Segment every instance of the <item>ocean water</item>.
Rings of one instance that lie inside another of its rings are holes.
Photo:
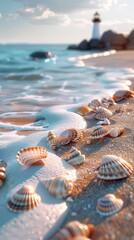
[[[44,120],[37,121],[33,124],[32,118],[36,116],[42,109],[57,105],[60,107],[62,105],[78,103],[85,101],[89,101],[94,98],[110,95],[117,89],[128,88],[130,84],[129,77],[132,73],[129,69],[113,69],[97,68],[84,65],[82,59],[87,58],[87,54],[90,56],[96,57],[95,53],[91,53],[76,51],[71,51],[67,50],[67,45],[43,45],[21,44],[2,44],[0,47],[0,110],[1,119],[0,117],[1,140],[3,140],[5,136],[16,135],[19,131],[23,130],[27,131],[32,130],[45,130],[50,124]],[[55,59],[34,61],[29,58],[29,54],[35,51],[40,51],[50,51],[55,55]],[[20,119],[26,120],[26,124],[19,123]],[[14,121],[12,119],[18,119],[18,122]]]

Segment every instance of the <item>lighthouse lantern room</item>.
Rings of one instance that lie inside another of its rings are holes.
[[[92,40],[93,39],[100,39],[100,26],[99,26],[101,21],[100,16],[98,12],[97,11],[94,15],[94,17],[92,21],[93,23]]]

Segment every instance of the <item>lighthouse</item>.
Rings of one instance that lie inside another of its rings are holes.
[[[94,15],[92,22],[93,22],[93,28],[92,35],[92,39],[98,39],[99,41],[100,37],[100,26],[99,26],[101,21],[100,16],[98,12],[97,11]]]

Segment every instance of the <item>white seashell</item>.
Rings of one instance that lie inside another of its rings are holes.
[[[43,184],[46,189],[48,189],[48,192],[52,195],[58,198],[65,198],[67,197],[72,193],[74,185],[73,181],[65,176],[59,176],[61,177],[57,177],[52,179],[48,179],[43,181]]]
[[[120,157],[119,157],[115,155],[105,155],[102,160],[102,164],[99,168],[97,177],[106,180],[111,180],[122,179],[127,177],[133,172],[133,168],[130,163],[129,163]]]
[[[106,118],[105,117],[103,121],[100,121],[96,124],[101,125],[110,125],[110,123],[109,119]]]
[[[94,128],[91,134],[88,138],[89,139],[99,139],[104,137],[109,134],[109,129],[106,127],[101,126],[98,126],[94,127]]]
[[[86,114],[92,110],[89,106],[80,106],[82,107],[78,108],[77,113],[81,115],[81,116],[85,116]]]
[[[47,150],[43,147],[37,146],[33,146],[35,147],[24,148],[19,151],[17,155],[17,159],[19,163],[25,166],[36,165],[44,165],[45,163],[45,158],[46,158],[48,154]]]
[[[101,100],[99,99],[95,99],[93,100],[88,104],[90,108],[95,109],[95,110],[99,107],[101,106]]]
[[[116,128],[111,128],[110,131],[109,135],[114,138],[115,137],[117,137],[121,135],[124,131],[124,127],[114,127]]]
[[[97,110],[97,112],[95,118],[99,120],[104,120],[105,118],[109,118],[113,115],[111,111],[105,108],[101,107]]]
[[[79,236],[83,237],[86,236],[84,237],[89,237],[94,231],[94,225],[91,224],[81,223],[78,221],[72,221],[68,223],[64,226],[64,227],[60,229],[58,233],[57,232],[53,239],[54,240],[70,240],[75,237],[81,237]]]
[[[57,145],[57,139],[55,135],[50,131],[48,132],[47,141],[47,145],[54,150],[56,149]]]
[[[4,161],[0,161],[0,187],[2,187],[2,185],[3,185],[6,178],[6,173],[5,175],[7,163]]]
[[[99,200],[98,198],[97,206],[97,208],[96,206],[98,212],[102,215],[104,216],[108,216],[113,214],[119,211],[120,211],[123,206],[123,202],[122,200],[117,198],[112,194],[106,194],[106,195],[102,197]]]
[[[83,134],[81,130],[74,128],[70,129],[68,129],[61,133],[59,140],[60,141],[62,145],[66,145],[72,141],[73,142],[77,142],[83,138]]]
[[[65,159],[70,165],[74,166],[78,166],[84,163],[85,161],[85,155],[83,155],[82,156],[81,151],[78,150],[74,147],[72,147],[70,151],[70,153],[67,159]]]
[[[41,200],[40,196],[36,193],[35,192],[32,186],[28,185],[23,185],[20,189],[11,196],[10,197],[7,203],[7,207],[10,208],[8,209],[14,212],[19,212],[27,210],[29,210],[35,207],[39,204]]]

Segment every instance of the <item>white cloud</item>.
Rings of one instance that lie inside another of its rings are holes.
[[[17,13],[9,13],[8,16],[8,20],[13,19],[14,20],[18,18],[19,14]]]

